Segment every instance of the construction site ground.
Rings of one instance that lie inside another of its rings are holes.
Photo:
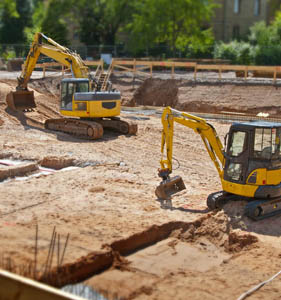
[[[281,216],[276,216],[256,223],[243,215],[244,201],[228,203],[223,210],[210,212],[206,205],[206,199],[209,194],[221,189],[218,174],[204,147],[201,138],[188,128],[176,124],[174,144],[174,175],[182,175],[187,189],[175,195],[171,201],[160,202],[153,193],[160,180],[157,175],[160,157],[161,125],[161,107],[171,105],[182,110],[206,113],[230,111],[236,113],[257,114],[261,112],[277,118],[280,113],[280,89],[279,85],[257,84],[244,84],[228,82],[197,83],[183,78],[170,79],[166,76],[143,80],[125,76],[112,78],[114,87],[121,90],[124,105],[131,106],[122,112],[122,117],[135,120],[139,128],[137,136],[124,136],[106,131],[102,139],[93,141],[82,140],[66,134],[45,130],[43,124],[46,119],[59,117],[59,76],[32,81],[30,88],[34,89],[37,106],[36,112],[16,113],[6,108],[5,95],[16,87],[15,74],[0,71],[0,160],[23,161],[25,165],[34,164],[40,169],[49,168],[53,170],[38,176],[30,176],[35,172],[32,168],[23,175],[0,182],[0,267],[18,271],[34,259],[36,224],[39,230],[38,237],[37,272],[44,270],[53,229],[59,233],[61,246],[70,233],[62,267],[58,261],[55,248],[52,265],[46,266],[54,273],[58,273],[59,281],[56,285],[61,286],[77,282],[83,282],[111,299],[237,299],[240,295],[261,282],[268,279],[281,269]],[[248,299],[281,299],[281,281],[278,277],[252,295]],[[223,141],[231,122],[210,120]],[[0,175],[9,167],[0,164]],[[145,110],[143,106],[149,106],[151,110]],[[153,105],[158,113],[151,111]]]

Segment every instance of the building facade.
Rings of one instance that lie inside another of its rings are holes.
[[[275,0],[271,1],[267,0],[216,0],[216,3],[219,4],[219,7],[215,9],[215,15],[212,21],[212,25],[216,41],[217,40],[221,40],[227,42],[231,40],[245,37],[249,32],[249,28],[255,23],[260,21],[264,21],[268,24],[270,20],[275,12],[272,8],[273,8],[273,1],[276,8],[278,7]]]

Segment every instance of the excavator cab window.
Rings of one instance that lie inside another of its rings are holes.
[[[82,80],[78,79],[74,79],[68,80],[70,79],[66,79],[61,82],[61,108],[64,110],[72,110],[72,103],[73,95],[76,93],[81,93],[85,92],[88,93],[89,91],[89,81],[86,79]]]
[[[254,157],[259,159],[263,159],[267,160],[272,159],[279,159],[281,158],[280,149],[281,129],[279,128],[256,128],[255,130],[254,151]]]
[[[76,92],[89,92],[89,83],[87,82],[79,82],[81,83],[77,83],[76,90]]]
[[[245,131],[234,131],[231,137],[231,143],[229,148],[229,152],[230,156],[234,156],[236,157],[240,155],[245,149],[247,144],[246,143],[246,139],[247,135]]]
[[[225,179],[230,181],[239,182],[243,182],[245,178],[245,162],[248,158],[249,148],[248,146],[249,132],[241,130],[232,130],[229,135],[229,142],[227,155],[228,157],[225,167]]]
[[[61,108],[67,110],[72,110],[72,98],[73,94],[75,91],[75,83],[71,82],[62,82],[61,87]]]

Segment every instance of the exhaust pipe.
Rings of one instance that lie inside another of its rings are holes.
[[[157,187],[155,191],[156,196],[160,199],[170,199],[172,195],[186,189],[185,185],[181,177],[180,176],[176,176],[172,178],[169,177],[161,182]]]
[[[23,90],[19,90],[21,91],[9,92],[11,93],[7,94],[6,99],[7,106],[11,109],[15,111],[22,111],[29,110],[33,108],[36,108],[36,105],[34,99],[34,93],[33,91]]]

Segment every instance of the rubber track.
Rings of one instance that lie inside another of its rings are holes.
[[[102,126],[98,123],[93,121],[86,121],[78,119],[66,118],[62,118],[58,119],[50,119],[46,120],[44,125],[46,129],[58,131],[70,134],[76,136],[80,138],[88,139],[92,140],[101,138],[103,135],[103,130]]]
[[[137,133],[138,127],[136,123],[131,121],[125,121],[117,117],[114,117],[114,118],[94,120],[97,122],[104,128],[108,128],[108,129],[116,131],[122,134],[134,135]]]
[[[260,220],[277,215],[281,215],[281,200],[280,198],[275,199],[259,200],[251,200],[245,207],[245,215],[252,219],[257,221]],[[256,209],[257,209],[260,208],[260,214],[258,215],[255,214]]]

